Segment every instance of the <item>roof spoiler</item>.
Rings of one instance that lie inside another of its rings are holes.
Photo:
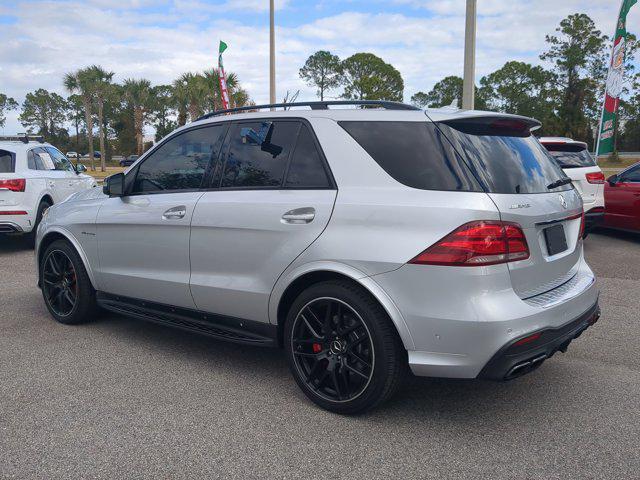
[[[543,125],[538,121],[528,117],[512,115],[483,115],[481,116],[473,116],[463,117],[445,120],[440,122],[466,134],[482,136],[506,136],[529,137],[533,131],[538,129]]]

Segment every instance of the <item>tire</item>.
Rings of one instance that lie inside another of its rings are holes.
[[[70,325],[83,323],[94,318],[98,310],[95,293],[83,263],[75,249],[67,240],[57,240],[47,247],[41,258],[39,268],[43,297],[47,308],[54,319],[61,323]],[[70,298],[76,298],[72,305]],[[57,305],[57,300],[64,303]],[[58,276],[55,271],[57,267],[59,274]],[[64,288],[64,294],[59,294]]]
[[[44,200],[39,204],[34,225],[31,231],[25,235],[25,240],[31,248],[35,247],[35,243],[37,231],[38,227],[42,220],[44,213],[46,209],[51,207],[50,203]]]
[[[298,385],[309,399],[322,408],[338,414],[353,414],[362,413],[381,404],[392,396],[400,385],[408,370],[407,353],[392,322],[380,304],[364,289],[348,281],[336,280],[316,284],[303,291],[292,304],[285,321],[284,347],[291,372]]]

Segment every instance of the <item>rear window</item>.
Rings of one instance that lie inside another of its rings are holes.
[[[561,168],[571,168],[592,167],[596,165],[594,158],[592,156],[584,146],[577,144],[544,144],[546,148],[555,159]]]
[[[339,123],[380,166],[388,174],[397,181],[409,187],[426,190],[459,191],[481,191],[481,187],[449,143],[444,138],[437,126],[430,122],[343,121]]]
[[[14,173],[15,165],[15,155],[11,152],[3,150],[0,150],[0,173]]]
[[[471,120],[439,124],[458,152],[462,154],[488,192],[504,194],[532,194],[562,191],[573,188],[570,184],[550,189],[548,185],[567,177],[548,152],[527,129],[515,129],[492,126],[498,123],[485,125]]]

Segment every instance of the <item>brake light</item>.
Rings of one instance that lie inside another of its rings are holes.
[[[16,192],[24,192],[26,187],[26,179],[12,179],[4,180],[0,179],[0,190],[5,189]]]
[[[484,266],[528,259],[530,254],[524,233],[518,224],[509,222],[493,221],[477,221],[465,224],[446,236],[438,242],[425,250],[408,263],[417,264],[459,266]]]
[[[0,211],[0,215],[26,215],[29,214],[25,211]]]
[[[605,177],[603,173],[601,172],[595,172],[591,173],[587,173],[585,176],[588,183],[593,184],[604,184],[605,182]]]

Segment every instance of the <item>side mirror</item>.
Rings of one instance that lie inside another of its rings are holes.
[[[80,163],[79,162],[76,166],[76,172],[79,173],[83,173],[87,171],[87,169],[85,165]]]
[[[124,196],[124,187],[125,177],[124,173],[118,173],[105,178],[105,184],[103,187],[103,192],[110,197],[120,197]]]
[[[615,175],[610,176],[607,180],[611,187],[615,186],[618,182],[619,180],[619,176],[617,174],[613,174]]]

